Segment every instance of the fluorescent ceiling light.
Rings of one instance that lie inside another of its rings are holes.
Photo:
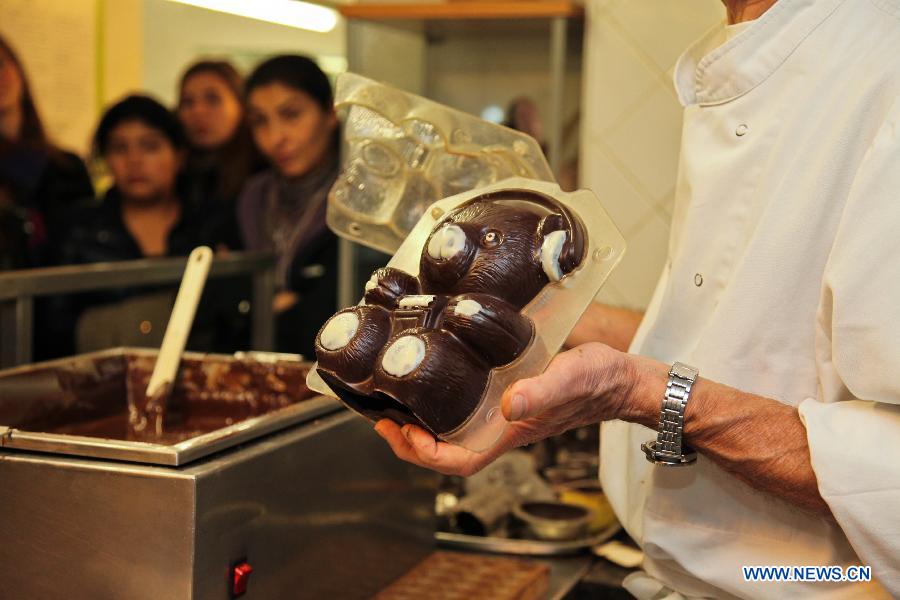
[[[294,0],[169,0],[171,1],[216,11],[278,24],[324,33],[333,30],[337,22],[337,13],[332,9],[311,3]]]

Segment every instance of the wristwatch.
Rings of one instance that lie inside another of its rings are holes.
[[[668,380],[660,414],[657,439],[643,443],[641,447],[649,461],[655,464],[665,466],[686,466],[696,461],[696,452],[683,442],[684,412],[690,397],[691,390],[699,373],[697,369],[679,362],[675,362],[669,372]]]

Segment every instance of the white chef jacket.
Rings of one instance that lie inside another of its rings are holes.
[[[642,426],[618,421],[603,424],[601,439],[601,478],[612,505],[627,531],[645,549],[644,571],[679,597],[816,598],[879,598],[900,593],[900,0],[781,0],[737,36],[704,56],[709,40],[701,40],[680,58],[673,77],[685,112],[680,166],[667,263],[631,350],[667,363],[678,360],[700,368],[700,376],[797,407],[805,425],[818,486],[838,522],[807,513],[739,481],[701,455],[694,466],[678,469],[653,467],[638,447],[656,433]],[[741,565],[871,565],[875,581],[868,583],[744,582]]]

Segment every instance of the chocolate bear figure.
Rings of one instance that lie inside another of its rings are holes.
[[[583,226],[566,208],[550,198],[532,192],[512,191],[479,196],[450,211],[433,229],[422,251],[418,277],[390,267],[377,270],[367,284],[363,304],[340,311],[325,323],[315,340],[319,375],[345,403],[372,419],[387,417],[401,423],[416,423],[436,434],[446,434],[461,426],[479,405],[491,370],[509,364],[521,355],[534,337],[534,324],[520,312],[550,282],[557,281],[577,267],[583,259],[585,244]]]

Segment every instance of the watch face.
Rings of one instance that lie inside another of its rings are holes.
[[[695,380],[698,375],[698,370],[688,365],[679,362],[675,362],[670,371],[670,375],[676,376],[682,378],[682,379]]]

